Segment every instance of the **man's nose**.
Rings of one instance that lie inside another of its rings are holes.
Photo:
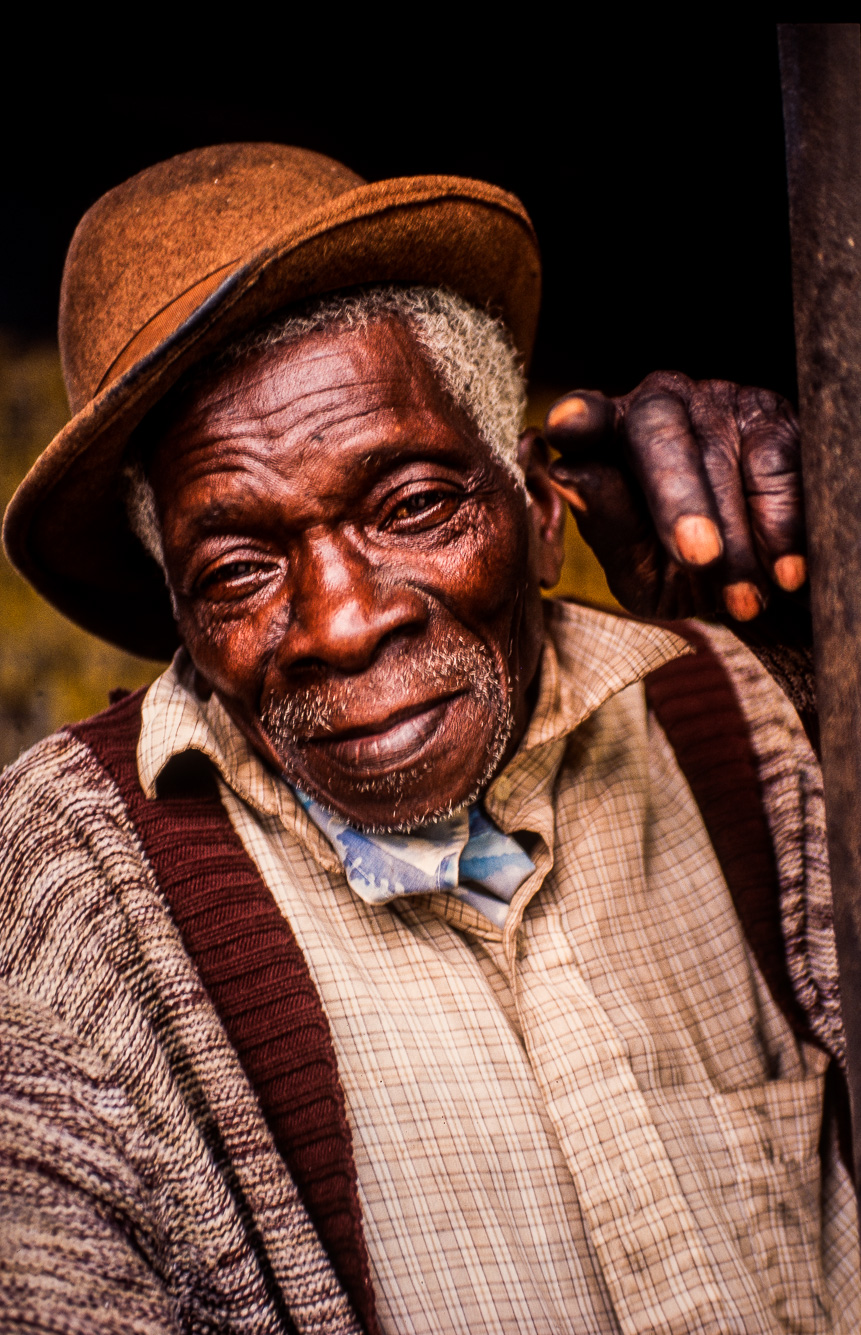
[[[348,535],[326,533],[308,536],[294,556],[290,622],[280,650],[281,666],[290,670],[321,663],[340,671],[355,672],[369,666],[386,642],[397,636],[419,633],[427,622],[427,608],[418,591],[362,551],[360,541]]]

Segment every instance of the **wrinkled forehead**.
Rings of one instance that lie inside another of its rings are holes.
[[[151,415],[139,432],[133,448],[148,472],[162,446],[175,451],[180,440],[190,434],[241,434],[253,429],[255,435],[277,437],[327,434],[351,420],[357,425],[385,414],[441,418],[471,439],[478,454],[486,452],[468,411],[456,403],[450,389],[405,323],[393,316],[381,315],[356,328],[335,323],[326,328],[298,334],[269,346],[250,346],[247,338],[226,349],[177,388]]]
[[[457,406],[407,333],[395,324],[372,324],[360,331],[332,329],[259,351],[194,387],[157,445],[150,469],[164,515],[193,489],[198,509],[224,496],[247,493],[261,502],[273,486],[286,499],[288,487],[290,513],[335,513],[393,474],[426,469],[462,482],[499,471],[499,462],[467,414]]]
[[[455,406],[441,375],[433,368],[410,330],[394,318],[378,318],[359,328],[335,326],[298,335],[271,348],[256,349],[216,368],[185,397],[186,409],[209,412],[245,402],[263,416],[278,412],[282,405],[299,420],[327,399],[337,399],[345,410],[365,411],[369,403],[394,403],[433,404],[436,409],[448,411]]]

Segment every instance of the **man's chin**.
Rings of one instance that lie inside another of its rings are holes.
[[[448,783],[432,782],[432,771],[426,766],[396,770],[374,775],[357,774],[346,783],[344,774],[323,776],[296,757],[291,757],[283,770],[285,780],[311,798],[328,812],[367,833],[403,833],[427,823],[445,818],[478,800],[493,776],[489,764],[478,771]]]
[[[505,753],[513,730],[512,693],[487,654],[471,651],[463,665],[451,654],[459,671],[444,673],[437,667],[421,673],[413,669],[400,699],[391,699],[387,708],[365,692],[358,724],[350,722],[349,711],[333,721],[321,711],[301,711],[293,697],[270,702],[259,720],[283,764],[284,777],[327,809],[361,830],[400,832],[446,816],[477,800],[494,776]],[[361,720],[375,715],[381,721],[371,726]]]
[[[374,770],[364,767],[348,768],[343,763],[320,770],[318,756],[291,749],[283,750],[285,779],[330,812],[367,833],[402,833],[448,816],[478,801],[496,774],[511,735],[512,725],[507,716],[500,718],[467,748],[429,745],[415,762]]]

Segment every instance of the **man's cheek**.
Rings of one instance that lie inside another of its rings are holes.
[[[195,666],[212,688],[253,708],[262,685],[263,664],[266,655],[261,655],[261,629],[253,618],[220,615],[205,607],[189,605],[180,608],[178,627],[181,638]],[[263,643],[269,638],[263,633]]]
[[[511,521],[510,514],[495,523],[474,524],[464,536],[464,540],[445,551],[443,558],[446,585],[457,592],[460,605],[465,614],[469,608],[469,619],[485,623],[512,606],[528,580],[528,544],[526,526]]]

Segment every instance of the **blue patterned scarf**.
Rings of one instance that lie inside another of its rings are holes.
[[[514,838],[503,833],[476,805],[441,821],[430,822],[404,834],[365,834],[326,810],[299,790],[294,789],[297,800],[334,848],[343,865],[347,880],[353,891],[368,904],[381,904],[397,896],[444,891],[473,906],[497,926],[502,927],[514,892],[536,867]]]

